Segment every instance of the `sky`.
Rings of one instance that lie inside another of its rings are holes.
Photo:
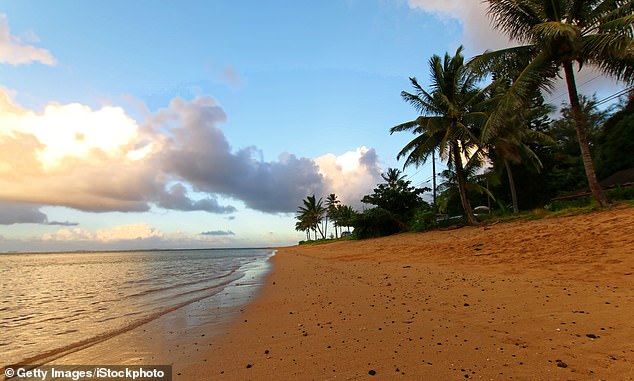
[[[86,1],[4,0],[0,2],[0,251],[118,250],[125,249],[282,246],[297,243],[305,234],[295,231],[295,212],[307,194],[322,197],[334,192],[343,203],[362,209],[360,199],[382,181],[379,175],[390,167],[403,168],[395,155],[413,137],[407,134],[389,135],[389,127],[417,118],[416,112],[399,97],[402,90],[409,90],[409,77],[417,77],[423,85],[428,81],[427,60],[434,54],[443,55],[464,44],[466,57],[513,44],[508,39],[490,28],[485,6],[478,0],[444,0],[202,1],[134,0]],[[579,73],[580,92],[608,96],[615,86],[590,70]],[[418,168],[406,168],[405,172],[416,186],[427,186],[432,176],[430,163]],[[563,85],[550,96],[557,104],[567,99]]]

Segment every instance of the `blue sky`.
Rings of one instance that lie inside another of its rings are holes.
[[[490,30],[480,1],[393,0],[287,1],[111,1],[103,2],[4,0],[0,7],[0,128],[0,173],[0,251],[197,247],[269,246],[293,244],[304,235],[294,231],[294,211],[305,195],[336,192],[345,203],[356,206],[380,179],[380,173],[390,167],[402,167],[395,155],[411,136],[389,136],[389,127],[417,116],[398,94],[409,87],[409,75],[427,81],[427,59],[465,44],[467,55],[507,45],[507,39]],[[418,186],[432,177],[429,165],[406,171]]]

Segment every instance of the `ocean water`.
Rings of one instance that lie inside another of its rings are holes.
[[[268,269],[268,260],[275,251],[263,249],[213,249],[205,250],[45,253],[31,254],[0,254],[0,367],[15,363],[42,362],[105,340],[139,326],[192,303],[207,299],[219,293],[244,292],[239,286],[265,274]]]

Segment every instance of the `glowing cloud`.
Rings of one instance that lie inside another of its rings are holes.
[[[56,61],[52,54],[48,50],[25,44],[18,38],[11,34],[6,15],[0,13],[0,63],[15,65],[29,64],[33,62],[39,62],[46,65],[55,65]],[[31,33],[28,40],[37,40],[37,37]]]
[[[138,137],[138,127],[135,121],[128,117],[122,108],[107,106],[93,112],[88,106],[77,104],[61,105],[49,104],[41,115],[30,111],[11,113],[5,97],[5,105],[0,104],[0,123],[14,134],[32,135],[42,144],[36,155],[42,165],[43,169],[49,171],[61,166],[65,159],[75,159],[103,161],[119,157],[124,153],[135,159],[141,158],[138,151],[130,150],[128,145]]]
[[[381,181],[380,175],[381,170],[378,164],[378,158],[374,149],[370,149],[366,147],[359,147],[354,151],[350,151],[338,156],[331,154],[324,155],[315,159],[321,173],[324,177],[326,181],[326,193],[335,193],[343,203],[359,208],[361,204],[360,200],[364,194],[370,193],[375,185]]]
[[[331,154],[315,160],[283,152],[276,161],[264,162],[259,148],[251,146],[234,151],[219,126],[227,120],[223,109],[211,97],[199,97],[190,102],[177,98],[171,101],[169,106],[147,116],[147,120],[139,124],[120,107],[107,106],[94,110],[87,106],[75,103],[66,105],[50,103],[41,113],[19,107],[0,88],[0,202],[64,206],[91,212],[121,211],[126,212],[147,211],[153,206],[165,209],[229,214],[237,211],[234,206],[218,204],[218,196],[241,201],[249,208],[270,213],[293,213],[306,195],[336,193],[346,202],[357,203],[363,193],[372,187],[380,172],[375,151],[364,147],[338,157]],[[82,231],[68,229],[59,234],[71,234]],[[193,191],[202,196],[194,199],[189,195]]]
[[[51,103],[40,113],[23,109],[13,104],[7,94],[0,89],[0,195],[0,201],[49,205],[61,205],[87,211],[147,211],[151,203],[164,204],[170,209],[183,210],[205,210],[211,212],[227,213],[233,210],[219,206],[213,197],[195,201],[189,199],[185,190],[168,190],[166,185],[170,176],[163,171],[157,155],[163,146],[165,137],[140,126],[119,107],[107,106],[97,110],[78,104],[61,105]]]

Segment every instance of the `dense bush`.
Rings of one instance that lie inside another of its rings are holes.
[[[428,230],[436,226],[436,214],[430,206],[426,204],[416,210],[413,217],[410,222],[410,229],[414,231],[423,231]]]
[[[375,208],[369,209],[356,216],[353,222],[355,237],[361,239],[385,236],[397,233],[405,230],[408,228],[392,213],[382,208]]]

